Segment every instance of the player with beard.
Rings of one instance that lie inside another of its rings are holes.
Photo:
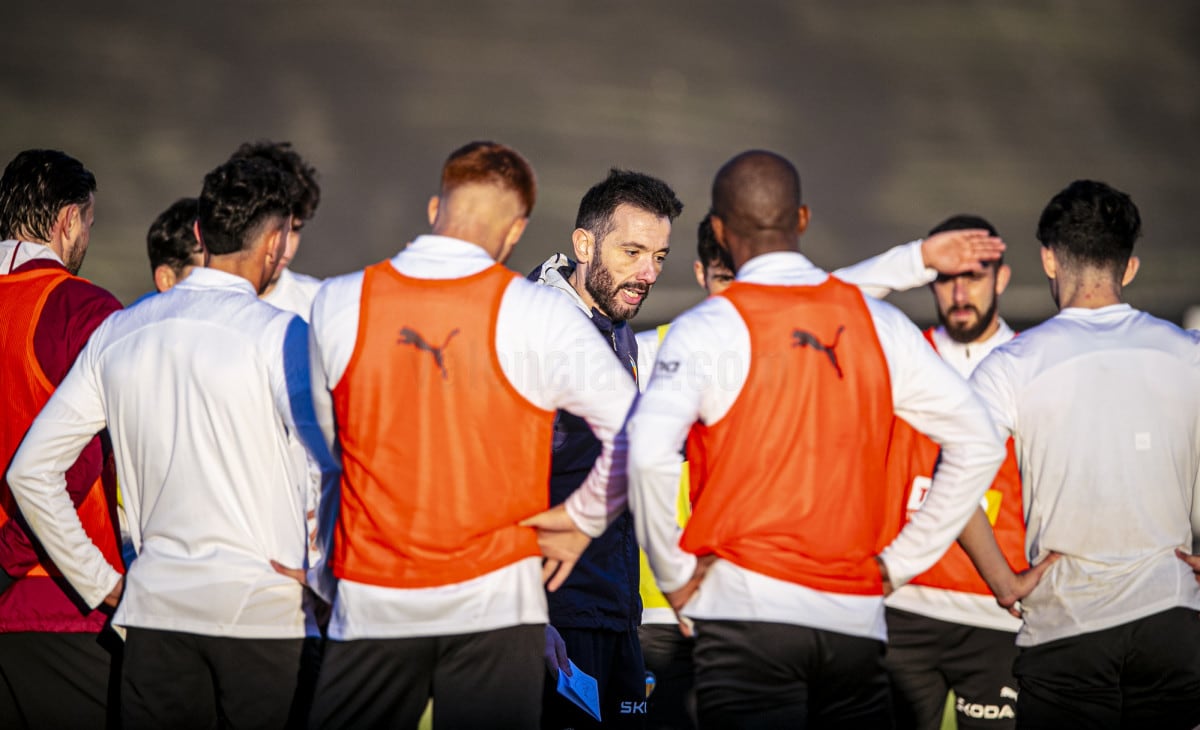
[[[81,162],[58,150],[27,150],[16,155],[0,178],[0,380],[4,385],[5,408],[0,416],[0,467],[5,470],[34,419],[65,377],[97,326],[122,306],[109,292],[77,275],[88,249],[95,216],[96,178]],[[0,473],[0,728],[99,727],[117,723],[110,693],[118,687],[120,642],[105,626],[116,598],[104,607],[105,595],[89,605],[64,581],[15,504],[7,480]],[[108,439],[98,437],[88,440],[77,460],[66,465],[67,490],[88,533],[105,544],[105,555],[114,570],[122,570],[116,526],[116,482]]]
[[[645,716],[645,671],[637,633],[641,612],[638,548],[629,512],[624,512],[588,547],[564,585],[549,596],[550,624],[547,629],[546,661],[550,671],[546,687],[542,723],[545,728],[592,727],[598,724],[555,692],[557,671],[568,670],[567,657],[598,681],[604,726],[642,726]],[[560,290],[589,316],[633,378],[637,379],[637,342],[627,322],[639,311],[661,271],[668,253],[671,225],[684,206],[665,182],[641,173],[613,169],[606,179],[589,189],[581,201],[572,238],[573,259],[558,253],[529,275],[530,280]],[[558,504],[577,488],[600,453],[600,445],[583,420],[561,411],[556,418],[551,481],[551,504]]]
[[[956,718],[960,728],[1010,728],[1014,726],[1017,694],[1012,668],[1017,652],[1014,639],[1021,622],[997,605],[989,589],[961,548],[954,544],[938,563],[887,598],[888,648],[887,661],[898,728],[940,728],[948,690],[956,692]],[[1015,333],[999,315],[997,304],[1010,279],[1010,268],[1002,260],[985,263],[978,271],[939,276],[931,285],[941,326],[926,330],[924,336],[947,363],[966,379],[989,352],[1013,339]],[[1008,563],[1017,571],[1029,567],[1024,555],[1025,536],[1020,475],[1010,438],[1005,461],[982,503]],[[939,458],[939,446],[898,418],[893,426],[888,474],[908,490],[907,506],[910,516],[923,504]],[[958,229],[984,229],[997,236],[994,226],[979,216],[956,215],[935,226],[930,235]]]
[[[997,346],[1012,338],[1013,332],[998,314],[999,297],[1008,286],[1012,270],[1000,260],[986,263],[980,270],[954,275],[940,275],[931,286],[937,305],[940,328],[930,331],[931,341],[941,350],[942,344],[953,349],[953,343],[964,345],[962,356],[976,362]],[[944,221],[932,230],[930,235],[945,231],[977,228],[986,229],[993,235],[997,235],[993,226],[980,216],[956,215]]]

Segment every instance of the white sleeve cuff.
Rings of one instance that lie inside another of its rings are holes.
[[[576,490],[565,500],[565,508],[568,515],[578,528],[590,537],[597,538],[602,535],[608,525],[607,509],[603,507],[597,509],[595,505],[588,505],[588,492],[581,488]]]
[[[913,272],[914,288],[930,283],[937,278],[938,272],[933,268],[925,265],[922,252],[923,239],[917,239],[904,245],[909,249],[911,264],[911,271]]]

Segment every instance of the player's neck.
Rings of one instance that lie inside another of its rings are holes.
[[[1078,278],[1072,277],[1060,277],[1058,283],[1056,301],[1060,309],[1072,308],[1095,309],[1122,303],[1121,286],[1110,278],[1083,276]]]
[[[270,282],[260,294],[259,297],[264,297],[270,294],[278,286],[280,279],[276,278],[274,281]]]

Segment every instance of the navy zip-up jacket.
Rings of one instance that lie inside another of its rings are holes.
[[[601,536],[592,540],[562,587],[548,595],[550,625],[560,628],[635,631],[640,622],[642,608],[639,590],[639,566],[638,549],[631,515],[625,510]],[[559,410],[555,420],[550,491],[551,504],[556,505],[564,501],[584,480],[601,452],[601,446],[583,419]],[[590,314],[592,321],[632,376],[636,377],[637,347],[635,335],[626,322],[615,323],[592,307]],[[565,286],[581,306],[582,302],[566,280],[575,264],[560,254],[534,270],[528,277],[531,281],[561,289]]]

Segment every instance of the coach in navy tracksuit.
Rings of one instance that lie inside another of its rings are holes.
[[[560,636],[568,657],[599,682],[603,727],[642,727],[645,720],[645,670],[636,630],[641,616],[638,549],[629,512],[623,512],[600,537],[593,540],[562,587],[549,595],[548,665],[552,665],[543,710],[543,729],[599,727],[593,720],[554,691],[558,667],[553,646]],[[673,191],[662,181],[637,173],[613,170],[605,180],[592,187],[582,199],[572,239],[575,262],[560,253],[530,274],[529,279],[558,289],[572,298],[591,319],[633,377],[649,377],[649,373],[636,373],[637,343],[627,321],[636,314],[662,268],[668,249],[671,223],[683,209]],[[584,421],[560,411],[555,423],[550,503],[559,504],[582,483],[602,449]]]

